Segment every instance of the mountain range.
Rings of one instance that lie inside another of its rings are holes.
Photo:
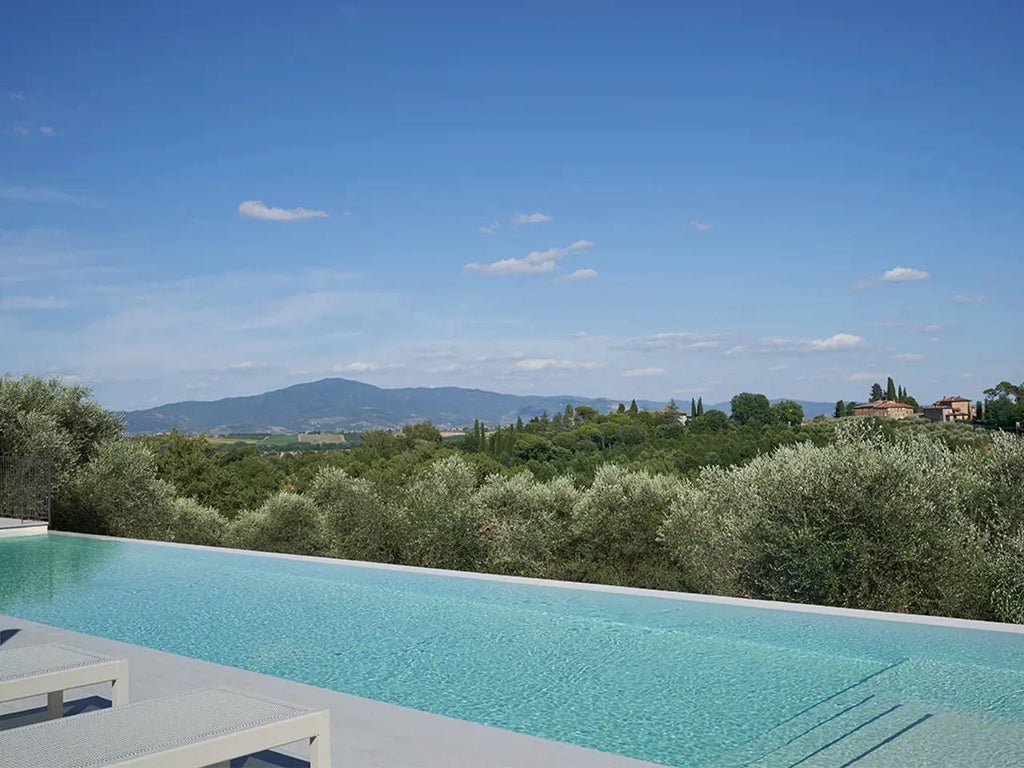
[[[360,431],[372,429],[394,429],[406,424],[429,420],[442,429],[462,429],[479,420],[490,426],[513,423],[518,417],[526,421],[545,412],[552,415],[564,411],[566,405],[594,407],[601,412],[609,412],[623,401],[604,398],[589,398],[565,395],[550,396],[514,395],[456,387],[387,389],[344,378],[329,378],[250,396],[225,398],[213,401],[187,401],[122,413],[128,433],[161,433],[176,429],[182,432],[216,435],[234,433],[289,433],[319,431]],[[831,414],[834,404],[801,401],[807,419],[822,413]],[[665,402],[638,401],[639,408],[656,409],[664,407]],[[729,403],[706,406],[729,412]],[[680,408],[687,409],[689,404],[680,402]]]

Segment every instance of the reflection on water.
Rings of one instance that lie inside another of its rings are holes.
[[[0,541],[0,613],[7,613],[16,605],[48,604],[65,592],[87,586],[114,554],[114,543],[71,537],[61,537],[61,547],[54,546],[50,536],[9,537]]]

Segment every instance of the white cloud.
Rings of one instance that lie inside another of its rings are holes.
[[[273,366],[267,363],[261,363],[253,361],[244,361],[236,363],[229,364],[226,369],[231,372],[248,372],[263,371],[271,369]]]
[[[26,127],[22,126],[16,126],[12,129],[12,133],[18,136],[23,137],[28,137],[29,131]]]
[[[731,357],[747,353],[761,354],[780,353],[797,353],[838,352],[862,348],[866,343],[862,337],[845,333],[840,333],[826,338],[816,339],[793,339],[777,337],[757,340],[731,347],[722,353]]]
[[[821,350],[825,351],[850,349],[860,347],[864,345],[865,341],[862,337],[852,334],[840,333],[824,339],[815,339],[804,342],[798,342],[801,344],[807,344],[812,350]]]
[[[261,201],[244,201],[238,205],[238,213],[245,217],[270,221],[292,221],[315,218],[327,218],[328,214],[322,210],[300,208],[288,209],[267,206]]]
[[[874,327],[898,330],[904,330],[930,334],[940,331],[945,330],[948,326],[938,323],[921,323],[881,320],[883,321],[877,321],[872,324]]]
[[[60,309],[68,306],[68,302],[63,299],[51,296],[41,296],[37,297],[29,296],[0,296],[0,311],[39,310]]]
[[[631,378],[636,377],[654,377],[662,375],[665,373],[664,369],[657,367],[643,367],[641,368],[636,368],[623,371],[622,376]]]
[[[694,350],[718,348],[721,344],[721,339],[732,337],[732,334],[707,334],[692,332],[662,332],[630,341],[624,347],[628,349],[638,349],[644,351],[654,351],[687,349]]]
[[[714,226],[712,222],[704,220],[691,220],[689,223],[689,227],[694,230],[699,232],[710,231]]]
[[[500,222],[495,221],[488,225],[479,227],[478,231],[486,235],[496,235],[501,226]]]
[[[516,226],[528,224],[542,223],[551,221],[554,218],[550,215],[538,212],[532,213],[518,213],[513,216],[512,223]]]
[[[16,202],[43,203],[53,203],[85,206],[87,203],[77,196],[43,187],[5,186],[0,188],[0,200],[6,200]]]
[[[962,305],[981,303],[986,301],[987,297],[983,295],[973,294],[956,294],[952,299],[954,303]]]
[[[336,364],[330,369],[336,373],[362,373],[378,371],[398,367],[392,364],[384,364],[372,362],[360,361],[354,361],[346,364]]]
[[[882,276],[882,280],[888,282],[893,282],[916,281],[925,280],[930,278],[930,273],[922,270],[904,267],[895,267],[886,271]]]
[[[854,289],[860,290],[874,286],[881,282],[898,282],[919,281],[928,279],[932,276],[928,272],[921,270],[907,267],[897,266],[886,271],[880,276],[871,276],[864,279],[855,284]]]
[[[544,251],[535,251],[520,259],[510,258],[501,260],[488,264],[469,263],[465,266],[466,270],[496,275],[534,274],[550,272],[556,268],[557,261],[572,253],[591,248],[595,244],[585,240],[578,240],[565,247],[548,249]]]
[[[924,354],[916,353],[898,353],[891,356],[893,360],[909,362],[923,361],[927,358]]]
[[[886,374],[861,372],[851,374],[847,379],[851,381],[869,381],[876,382],[886,379]]]
[[[516,361],[513,366],[514,371],[527,371],[532,372],[546,370],[592,370],[600,367],[600,363],[594,362],[586,362],[566,360],[560,360],[552,358],[533,358]]]
[[[51,126],[40,126],[38,130],[43,135],[49,138],[51,138],[57,135],[57,131]]]
[[[598,276],[598,272],[594,269],[590,268],[582,268],[584,269],[579,269],[561,278],[564,281],[582,281],[594,279]]]

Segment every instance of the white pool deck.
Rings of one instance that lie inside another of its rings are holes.
[[[39,535],[48,533],[48,524],[44,522],[16,518],[0,517],[0,539],[11,536],[34,535]]]
[[[653,764],[345,694],[277,678],[80,633],[0,614],[0,648],[11,648],[47,642],[59,642],[103,655],[129,660],[131,672],[130,700],[139,701],[211,686],[226,686],[267,696],[314,709],[331,710],[332,765],[341,768],[652,768]],[[0,704],[0,729],[45,719],[46,696]],[[277,750],[278,755],[265,755],[231,763],[234,768],[307,766],[305,747],[297,745]],[[78,689],[65,695],[68,713],[96,707],[97,698],[109,699],[109,685]]]

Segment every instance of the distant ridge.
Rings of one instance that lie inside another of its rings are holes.
[[[489,425],[509,424],[520,418],[526,421],[545,412],[551,415],[564,411],[566,405],[587,405],[606,413],[616,407],[620,400],[571,396],[520,396],[456,387],[386,389],[349,379],[329,378],[251,396],[226,398],[214,401],[187,401],[123,413],[127,432],[132,434],[166,432],[174,429],[188,433],[204,432],[213,435],[242,432],[290,433],[312,431],[356,431],[399,428],[403,425],[428,420],[443,429],[460,429],[471,425],[478,419]],[[664,407],[665,402],[637,401],[640,408],[655,409]]]

